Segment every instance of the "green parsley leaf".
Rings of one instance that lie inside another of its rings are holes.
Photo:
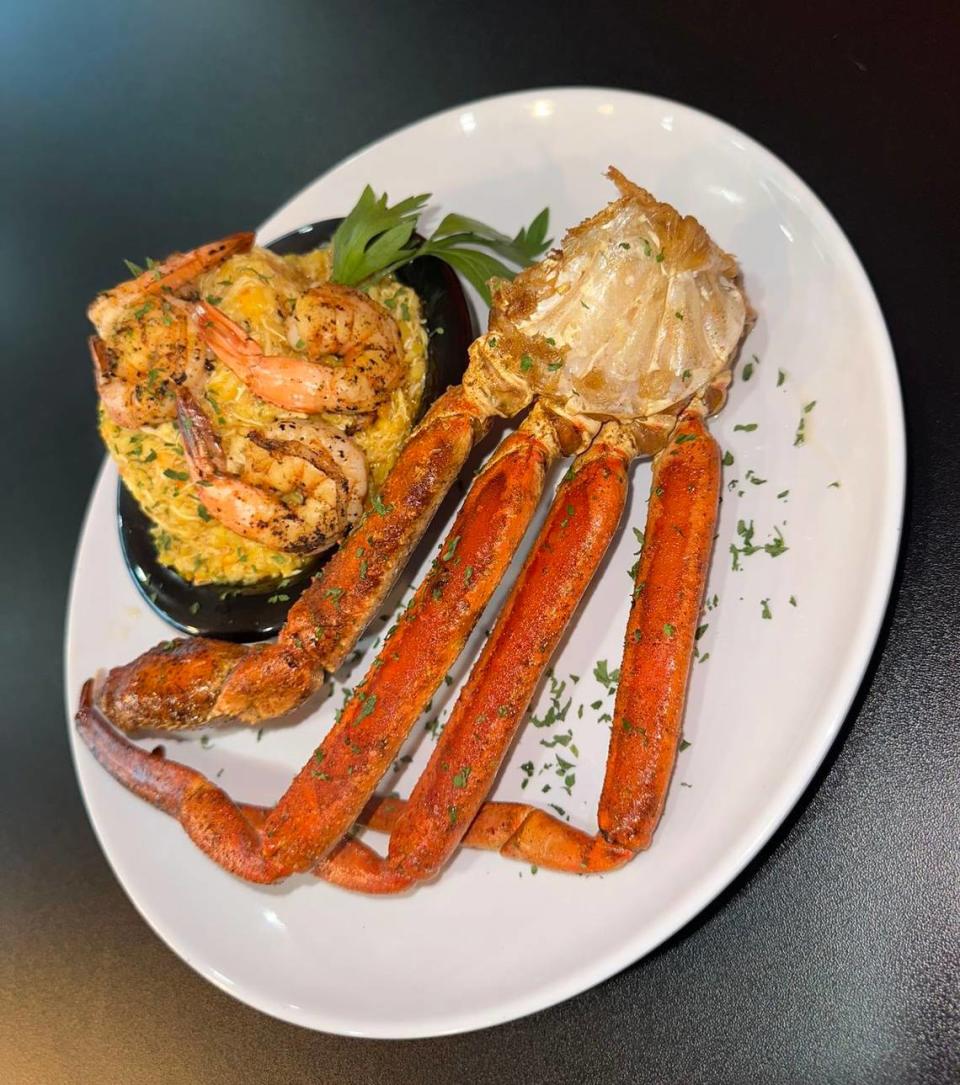
[[[348,286],[376,280],[420,256],[431,255],[441,259],[463,275],[479,292],[488,305],[491,299],[487,284],[491,278],[513,279],[514,273],[503,261],[523,267],[529,265],[549,247],[551,240],[546,237],[550,213],[546,208],[512,238],[479,221],[457,214],[448,214],[427,240],[419,241],[413,234],[430,194],[412,196],[391,206],[385,193],[378,197],[367,184],[356,204],[339,226],[332,239],[334,257],[331,280]]]
[[[377,701],[377,694],[372,694],[368,695],[358,692],[357,697],[362,701],[362,709],[358,714],[355,722],[359,723],[371,715],[375,709]]]
[[[593,672],[594,678],[610,692],[616,687],[620,674],[619,669],[609,671],[606,659],[597,662],[594,668]]]

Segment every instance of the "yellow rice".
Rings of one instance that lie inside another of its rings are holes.
[[[304,556],[278,552],[234,533],[208,516],[189,477],[178,430],[174,421],[130,431],[117,425],[100,412],[100,433],[129,490],[154,523],[152,532],[159,560],[193,583],[249,583],[292,576],[304,566]],[[200,293],[253,333],[269,354],[288,349],[278,302],[329,276],[331,253],[326,248],[301,256],[282,257],[256,249],[230,259],[200,280]],[[372,493],[380,487],[412,425],[422,398],[426,370],[427,338],[418,295],[389,275],[366,291],[391,311],[400,329],[407,370],[402,383],[353,437],[367,457]],[[280,419],[310,417],[275,407],[258,398],[224,366],[216,361],[207,382],[205,407],[223,445],[229,463],[240,463],[247,433]],[[320,419],[346,429],[346,415],[320,415]]]

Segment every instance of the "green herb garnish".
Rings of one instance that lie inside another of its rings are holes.
[[[550,211],[546,208],[512,238],[481,222],[456,213],[448,214],[426,240],[418,240],[413,234],[431,193],[412,196],[391,206],[386,193],[378,196],[368,184],[355,205],[337,229],[332,240],[334,258],[331,279],[335,282],[352,286],[379,279],[421,256],[432,255],[449,264],[473,285],[488,305],[491,300],[487,283],[492,278],[512,279],[516,273],[503,260],[525,268],[547,250],[552,240],[546,237]]]

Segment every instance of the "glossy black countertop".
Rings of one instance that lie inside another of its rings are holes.
[[[956,120],[960,36],[956,12],[947,3],[675,4],[370,3],[51,3],[7,3],[0,14],[0,185],[5,471],[0,672],[7,723],[0,776],[0,1081],[17,1083],[278,1082],[936,1082],[960,1079],[957,678],[960,528],[960,370],[953,333],[957,263]],[[167,251],[254,225],[315,176],[373,138],[455,103],[510,90],[563,84],[610,85],[676,98],[740,127],[782,157],[823,198],[860,254],[884,308],[897,354],[908,418],[909,485],[904,544],[890,609],[870,670],[838,743],[784,828],[717,902],[646,960],[566,1004],[496,1029],[440,1040],[388,1043],[324,1036],[278,1022],[237,1003],[199,978],[149,931],[111,874],[84,813],[68,751],[62,689],[62,635],[68,577],[81,517],[102,453],[94,428],[84,306],[127,254]]]

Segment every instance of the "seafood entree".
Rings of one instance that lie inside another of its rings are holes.
[[[618,198],[569,231],[559,247],[512,278],[493,277],[488,330],[472,343],[462,383],[443,392],[397,451],[392,467],[363,509],[363,485],[347,451],[356,434],[283,428],[334,425],[325,416],[328,386],[305,368],[330,349],[310,322],[319,305],[320,321],[328,320],[331,286],[286,295],[285,318],[296,322],[275,344],[258,341],[224,306],[209,299],[167,298],[171,320],[196,320],[197,350],[209,349],[232,377],[276,408],[309,417],[272,420],[251,443],[304,490],[303,507],[321,502],[319,475],[333,481],[328,504],[343,511],[287,533],[256,540],[265,546],[324,537],[343,541],[291,611],[274,644],[244,645],[204,638],[164,642],[84,688],[76,726],[98,761],[128,789],[177,819],[197,846],[229,872],[255,883],[309,872],[355,892],[398,893],[436,875],[461,845],[499,851],[502,855],[573,874],[614,870],[648,847],[662,813],[682,732],[687,682],[719,511],[721,460],[707,417],[721,408],[750,314],[735,261],[697,223],[610,169]],[[532,697],[619,525],[629,489],[629,464],[653,456],[654,469],[613,714],[597,833],[526,804],[487,798]],[[195,729],[226,722],[261,724],[301,705],[345,659],[376,614],[476,444],[495,418],[521,417],[473,479],[435,560],[327,735],[272,809],[237,802],[196,770],[134,745],[122,732]],[[564,457],[573,457],[555,499],[473,667],[427,765],[407,799],[377,794],[377,787],[504,577],[544,492],[549,467]],[[191,483],[213,491],[198,500],[231,530],[250,528],[236,504],[253,503],[197,392],[198,366],[189,350],[168,352],[162,378],[176,386],[163,424],[177,425]],[[381,322],[377,299],[353,299],[350,320],[377,325],[336,341],[345,369],[372,350],[367,383],[354,386],[351,410],[369,409],[404,380],[385,360],[396,344]],[[385,856],[349,833],[356,823],[390,834]],[[386,201],[365,245],[376,246],[394,228]],[[540,220],[512,240],[496,234],[498,244],[529,246],[543,242]],[[273,530],[286,531],[283,512],[263,513]],[[452,215],[465,230],[481,225]]]

